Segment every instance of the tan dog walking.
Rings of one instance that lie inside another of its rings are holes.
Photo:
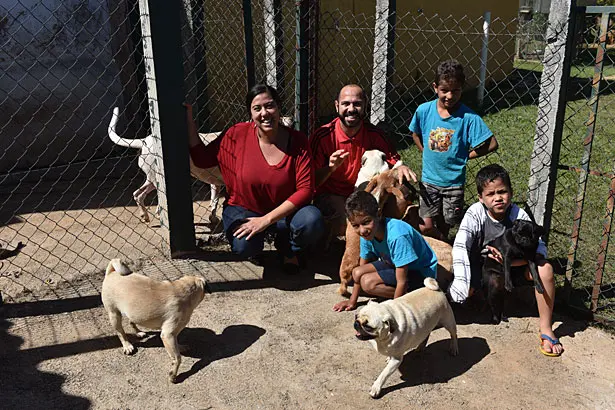
[[[139,338],[144,337],[145,333],[140,330],[137,325],[150,329],[161,330],[160,336],[172,362],[169,378],[171,382],[175,381],[181,361],[180,346],[177,341],[177,336],[189,322],[192,312],[204,298],[206,283],[203,278],[192,276],[186,276],[174,281],[156,281],[143,275],[131,272],[129,268],[119,259],[112,259],[108,264],[102,286],[102,301],[111,322],[122,344],[124,354],[132,354],[135,350],[134,346],[128,341],[122,325],[122,315],[128,318],[130,324]]]

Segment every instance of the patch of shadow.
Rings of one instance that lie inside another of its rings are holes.
[[[271,288],[288,291],[297,291],[334,283],[334,279],[321,279],[315,277],[317,273],[321,274],[323,270],[315,268],[315,262],[309,260],[305,263],[305,267],[295,274],[288,274],[283,271],[280,260],[276,251],[271,251],[267,250],[262,253],[262,260],[257,262],[252,262],[244,260],[235,255],[231,252],[218,250],[199,254],[191,254],[186,256],[192,259],[214,262],[239,262],[255,266],[259,269],[263,269],[262,274],[262,278],[255,278],[222,282],[208,282],[208,286],[211,292],[222,292]],[[321,260],[320,267],[326,266],[331,263],[326,260]],[[337,269],[339,269],[339,262],[337,262]]]
[[[13,324],[9,321],[0,317],[0,374],[0,389],[1,393],[0,408],[13,409],[21,408],[30,409],[45,407],[50,408],[81,409],[87,409],[91,407],[91,402],[86,398],[67,394],[63,391],[62,386],[67,377],[53,373],[40,371],[37,366],[44,359],[39,355],[24,354],[19,349],[23,342],[23,338],[9,334],[8,330]]]
[[[385,387],[382,391],[382,395],[404,388],[426,384],[444,383],[465,373],[490,353],[490,349],[485,339],[480,337],[458,339],[459,353],[456,357],[449,354],[450,339],[448,338],[430,344],[424,349],[420,351],[411,351],[405,356],[399,369],[403,382],[393,386]]]
[[[188,371],[178,374],[175,382],[180,383],[215,361],[240,354],[247,349],[258,340],[261,336],[265,334],[266,330],[255,325],[229,325],[220,335],[211,330],[203,328],[186,328],[179,334],[178,339],[179,343],[188,347],[187,351],[182,353],[182,356],[190,357],[199,359]],[[160,337],[152,337],[142,342],[135,345],[139,347],[163,347]]]

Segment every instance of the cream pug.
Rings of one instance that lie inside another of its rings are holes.
[[[437,281],[431,277],[424,280],[425,287],[415,290],[400,297],[380,303],[370,302],[357,313],[354,324],[357,339],[371,341],[378,352],[388,357],[387,365],[372,385],[369,395],[375,398],[379,397],[383,385],[388,377],[398,369],[405,354],[413,349],[421,349],[427,344],[427,340],[432,330],[439,326],[446,328],[451,336],[450,353],[455,356],[458,352],[458,345],[455,320],[453,312],[444,293],[440,291]]]

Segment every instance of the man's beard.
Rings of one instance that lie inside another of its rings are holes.
[[[338,117],[344,126],[345,126],[349,128],[354,128],[359,127],[362,123],[365,117],[365,114],[354,113],[352,114],[356,115],[359,119],[356,124],[356,125],[353,126],[348,124],[346,120],[344,115],[343,115],[338,112]],[[350,114],[345,114],[348,115]]]

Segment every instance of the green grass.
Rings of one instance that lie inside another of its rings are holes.
[[[594,74],[594,66],[592,61],[588,61],[586,62],[575,62],[571,68],[571,76],[577,78],[593,78]],[[540,61],[532,60],[522,60],[518,59],[514,61],[514,68],[519,69],[538,72],[543,72],[543,66]],[[603,77],[613,79],[615,76],[615,66],[607,60],[603,67]]]
[[[527,199],[527,191],[530,174],[530,161],[536,124],[537,108],[534,104],[506,109],[487,115],[483,118],[497,138],[500,146],[497,152],[487,157],[469,161],[468,166],[466,190],[466,200],[467,206],[476,201],[477,195],[473,181],[479,168],[489,163],[500,163],[510,172],[514,190],[514,201],[523,208]],[[580,239],[576,255],[577,263],[573,272],[573,286],[576,298],[588,308],[599,255],[606,212],[610,178],[590,175],[588,179],[580,229]],[[554,199],[552,223],[549,241],[549,258],[567,258],[571,243],[571,235],[576,204],[575,199],[580,188],[578,171],[559,170]],[[590,164],[590,169],[608,173],[614,172],[615,144],[615,95],[603,95],[600,100]],[[587,122],[591,109],[586,100],[568,102],[559,164],[579,168],[584,150],[583,142],[587,134]],[[606,263],[603,281],[608,297],[600,299],[600,306],[604,307],[602,313],[615,320],[615,291],[615,242],[606,255]],[[420,171],[421,157],[416,148],[412,146],[400,152],[404,161]],[[557,279],[562,282],[562,276]]]

